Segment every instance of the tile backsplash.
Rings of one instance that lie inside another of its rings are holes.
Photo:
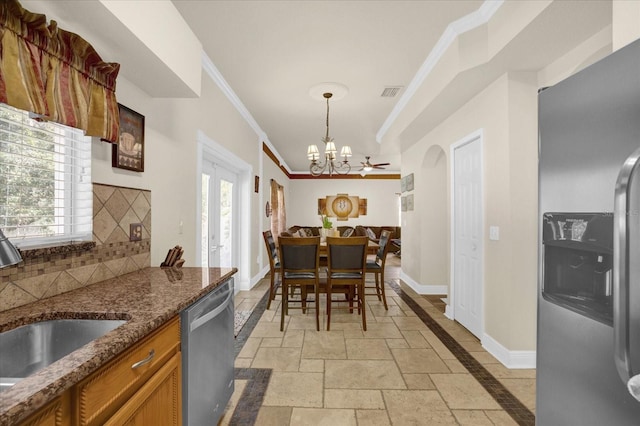
[[[73,245],[30,250],[22,252],[24,261],[17,265],[0,270],[0,311],[6,310],[124,274],[145,268],[150,266],[151,222],[151,191],[113,186],[93,183],[93,242]],[[129,241],[130,223],[142,223],[142,239],[138,241]]]

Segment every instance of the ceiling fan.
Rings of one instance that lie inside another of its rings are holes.
[[[370,156],[365,156],[366,161],[365,162],[361,162],[362,166],[363,167],[359,170],[363,170],[367,172],[370,171],[375,168],[376,169],[384,169],[383,165],[384,166],[387,166],[391,164],[389,163],[382,163],[372,164],[370,161]]]

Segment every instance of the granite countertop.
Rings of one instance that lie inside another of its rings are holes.
[[[45,320],[78,318],[87,319],[117,319],[128,320],[125,324],[104,335],[18,383],[0,394],[0,425],[17,423],[86,377],[123,351],[175,316],[182,310],[213,289],[237,272],[237,268],[191,268],[171,269],[153,267],[111,279],[0,313],[0,333],[22,325]]]

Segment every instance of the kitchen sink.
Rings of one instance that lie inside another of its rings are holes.
[[[26,325],[0,333],[0,392],[9,388],[23,378],[33,374],[81,347],[125,323],[123,320],[69,319],[60,319],[39,322]]]

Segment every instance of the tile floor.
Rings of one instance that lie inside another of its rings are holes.
[[[251,291],[237,293],[235,309],[255,311],[236,339],[236,378],[235,391],[220,425],[428,425],[443,424],[476,425],[533,425],[535,408],[535,370],[509,370],[483,349],[478,339],[458,324],[449,320],[425,298],[418,295],[399,281],[399,260],[390,254],[385,277],[389,311],[373,296],[366,297],[368,331],[362,332],[359,314],[332,313],[332,330],[328,332],[321,314],[321,332],[316,331],[313,312],[292,311],[286,320],[284,333],[279,331],[280,315],[278,299],[265,311],[268,280],[264,280]]]

